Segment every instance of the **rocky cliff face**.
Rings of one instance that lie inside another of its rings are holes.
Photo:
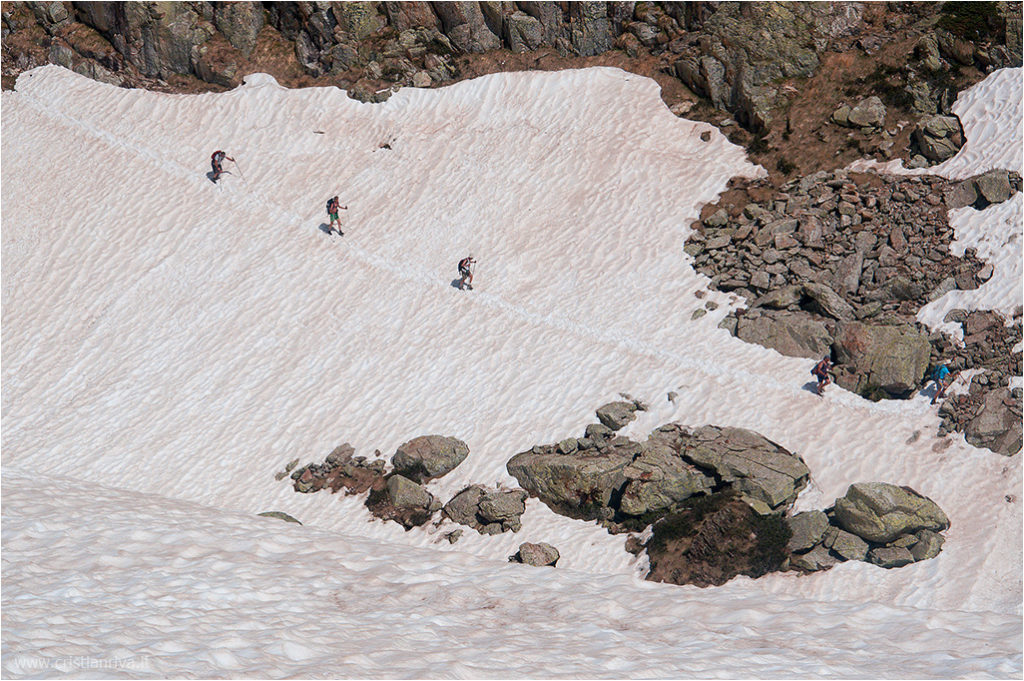
[[[500,70],[554,69],[599,64],[618,66],[659,80],[667,103],[678,112],[728,126],[732,141],[748,146],[757,160],[776,173],[834,168],[864,153],[886,157],[909,152],[909,132],[880,129],[850,147],[847,134],[828,125],[829,113],[861,95],[878,94],[894,116],[916,119],[946,112],[954,94],[996,67],[1021,65],[1021,3],[922,3],[522,2],[8,2],[3,4],[3,85],[10,88],[17,73],[44,63],[58,64],[92,78],[119,85],[185,92],[234,87],[247,73],[266,71],[288,86],[337,85],[363,101],[380,101],[401,86],[429,87]],[[794,131],[801,155],[784,153]],[[928,145],[914,150],[928,160]]]

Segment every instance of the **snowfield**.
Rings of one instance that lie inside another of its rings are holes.
[[[676,118],[663,105],[655,82],[614,69],[497,74],[435,90],[402,89],[383,104],[360,104],[333,87],[287,91],[263,74],[227,94],[177,96],[111,87],[51,65],[24,74],[2,98],[2,248],[3,676],[234,677],[1019,677],[1022,672],[1022,461],[968,446],[961,436],[937,439],[938,417],[926,398],[874,404],[836,388],[821,399],[806,389],[813,363],[735,340],[716,325],[739,300],[710,290],[681,249],[691,224],[733,177],[761,173],[711,125]],[[407,439],[429,433],[457,436],[471,447],[467,461],[427,487],[444,502],[469,483],[514,484],[504,462],[530,446],[581,434],[596,408],[624,391],[651,404],[624,432],[638,438],[667,421],[752,428],[805,458],[812,476],[796,510],[824,509],[854,482],[879,480],[910,486],[937,502],[953,522],[940,557],[893,571],[853,562],[807,578],[783,573],[709,589],[646,583],[645,565],[623,550],[624,536],[556,515],[531,499],[520,532],[485,538],[468,529],[454,546],[443,538],[452,523],[410,530],[372,519],[359,497],[297,493],[273,475],[291,459],[320,462],[340,442],[388,457]],[[971,297],[937,304],[1002,309],[1020,303],[1020,194],[1009,203],[955,219],[979,226],[956,235],[965,248],[988,237],[995,255],[1015,242],[1017,258],[993,255],[997,275]],[[1021,70],[995,73],[958,102],[971,149],[1020,149]],[[536,569],[505,562],[523,541],[545,541],[560,548],[559,569]],[[480,263],[473,293],[454,289],[455,262],[471,252]],[[217,186],[206,178],[211,151],[222,148],[238,161]],[[341,197],[345,237],[326,235],[324,202]],[[992,168],[976,153],[955,170],[965,177]],[[252,514],[282,510],[306,523],[300,527]],[[974,141],[969,117],[986,120]],[[719,307],[693,320],[708,300]]]

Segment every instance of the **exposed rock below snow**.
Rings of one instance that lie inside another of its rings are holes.
[[[759,513],[778,512],[783,511],[794,502],[798,493],[808,482],[810,471],[801,458],[755,432],[741,428],[706,426],[690,431],[679,426],[661,427],[658,432],[676,436],[680,443],[682,456],[699,467],[712,471],[721,482],[735,490]]]
[[[507,468],[523,488],[537,496],[555,511],[574,518],[626,521],[630,519],[650,519],[669,512],[691,497],[725,489],[733,490],[761,513],[781,512],[791,504],[807,481],[809,472],[801,458],[756,433],[744,429],[709,426],[693,429],[677,424],[668,424],[653,431],[646,442],[641,444],[624,437],[604,438],[589,426],[587,438],[565,440],[556,445],[537,446],[510,459]]]
[[[786,356],[820,359],[824,354],[828,354],[833,339],[824,323],[807,315],[781,310],[764,310],[757,314],[746,314],[738,318],[735,335],[742,340],[774,349]]]
[[[385,489],[372,491],[366,502],[367,508],[378,517],[400,523],[407,529],[424,524],[430,519],[431,515],[442,506],[425,488],[404,476],[395,474],[388,477]]]
[[[468,446],[458,438],[436,435],[416,437],[398,447],[392,459],[392,464],[396,472],[414,481],[420,482],[444,476],[465,460],[469,452]]]
[[[836,382],[842,387],[862,394],[877,389],[892,397],[904,397],[915,389],[923,377],[929,363],[931,348],[928,337],[924,332],[908,324],[886,325],[870,325],[859,322],[842,322],[837,325],[833,347],[835,360],[841,367],[837,367]]]
[[[516,554],[509,557],[509,561],[538,567],[547,566],[555,567],[560,557],[559,551],[552,545],[543,543],[525,543],[521,544]]]
[[[1015,192],[1011,185],[1009,174],[1006,170],[996,169],[974,178],[974,182],[980,195],[987,203],[991,204],[1002,203],[1011,197]]]
[[[618,509],[623,513],[634,516],[643,516],[654,513],[665,513],[683,501],[697,495],[710,493],[717,483],[712,476],[680,456],[680,444],[678,432],[674,426],[666,426],[653,431],[640,453],[623,471],[629,481],[622,492]]]
[[[1000,388],[989,392],[985,395],[981,411],[967,425],[965,432],[966,441],[975,446],[988,448],[1000,454],[1011,456],[1020,452],[1022,448],[1022,419],[1021,400],[1014,397],[1009,388]]]
[[[520,486],[537,496],[556,512],[571,517],[587,520],[603,517],[611,518],[612,493],[617,493],[627,481],[623,470],[641,450],[640,445],[626,438],[618,437],[597,446],[589,439],[584,439],[587,446],[568,454],[561,454],[555,446],[535,446],[530,451],[517,454],[507,462],[507,471],[519,481]]]
[[[868,557],[869,562],[884,568],[891,568],[900,567],[914,562],[913,556],[909,550],[903,547],[880,547],[869,550]]]
[[[827,548],[819,544],[806,553],[793,555],[790,560],[790,567],[793,569],[811,572],[816,571],[820,571],[829,569],[841,561],[832,555]]]
[[[633,402],[618,401],[605,404],[597,409],[596,414],[600,422],[607,427],[614,431],[622,428],[637,417],[635,413],[638,409],[638,405]]]
[[[443,511],[446,516],[455,522],[472,527],[482,534],[496,534],[510,530],[517,533],[521,527],[520,519],[525,510],[525,500],[529,494],[522,489],[500,490],[489,489],[479,485],[471,485],[458,493],[444,506]]]
[[[788,550],[795,552],[807,551],[820,542],[829,526],[828,518],[823,511],[810,511],[797,514],[787,519],[792,535],[787,545]]]
[[[823,537],[822,544],[845,560],[865,560],[869,549],[868,543],[858,536],[835,527],[829,527]]]
[[[302,525],[302,523],[289,514],[278,511],[269,511],[267,512],[262,512],[257,514],[257,516],[274,518],[288,522]]]
[[[900,535],[911,534],[923,529],[938,531],[949,528],[949,520],[936,503],[907,487],[900,487],[887,483],[876,482],[872,483],[856,483],[850,486],[845,496],[835,500],[835,520],[841,528],[873,543],[886,543],[897,539]]]

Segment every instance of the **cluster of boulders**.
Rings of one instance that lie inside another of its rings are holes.
[[[1012,456],[1021,452],[1024,441],[1022,430],[1022,398],[1024,394],[1021,387],[993,386],[990,377],[984,373],[973,376],[967,392],[947,396],[939,408],[939,415],[942,419],[939,432],[943,434],[954,431],[963,432],[967,442],[975,446],[986,448],[1003,455]]]
[[[832,122],[843,127],[859,129],[864,132],[871,133],[883,128],[886,122],[886,107],[878,96],[871,96],[864,99],[852,107],[844,103],[834,111],[831,117]]]
[[[525,510],[525,501],[529,494],[521,489],[490,489],[480,485],[472,485],[457,493],[443,508],[444,515],[452,521],[472,528],[485,535],[498,534],[507,531],[517,532],[522,528],[521,517]]]
[[[836,363],[836,383],[868,397],[907,397],[920,387],[930,365],[962,355],[962,368],[992,366],[992,346],[969,342],[964,353],[953,353],[950,346],[914,320],[919,308],[951,290],[975,288],[992,276],[992,266],[979,260],[970,248],[963,257],[952,256],[948,247],[954,236],[946,215],[949,207],[982,206],[1007,199],[1020,188],[1020,175],[1003,169],[958,182],[930,176],[894,176],[823,171],[788,183],[776,192],[755,181],[745,187],[746,204],[733,196],[728,204],[707,207],[683,249],[694,258],[695,269],[711,278],[713,287],[742,295],[750,306],[724,319],[721,325],[742,340],[770,347],[785,355],[818,358],[829,353]]]
[[[509,459],[507,469],[523,488],[467,486],[442,505],[425,484],[450,472],[468,456],[468,447],[459,439],[436,435],[417,437],[397,448],[390,473],[381,458],[356,457],[350,444],[337,447],[324,462],[297,468],[293,460],[277,478],[281,479],[290,469],[295,491],[310,493],[324,488],[351,494],[369,491],[365,505],[375,516],[410,528],[427,523],[440,509],[444,518],[485,535],[520,531],[528,497],[535,496],[557,513],[582,520],[596,520],[612,533],[630,533],[625,549],[635,554],[646,551],[651,568],[647,579],[704,586],[722,583],[740,574],[756,577],[772,571],[791,569],[806,571],[825,569],[840,559],[865,559],[887,568],[936,556],[943,540],[937,533],[949,524],[935,504],[911,491],[882,483],[855,485],[831,510],[786,516],[811,475],[802,458],[755,432],[740,428],[712,426],[690,427],[674,423],[655,428],[643,443],[615,434],[647,407],[641,402],[623,394],[624,399],[601,406],[582,437],[534,447]],[[560,552],[548,544],[523,543],[509,561],[539,566],[556,565]],[[460,527],[443,535],[452,544],[464,534]],[[284,513],[274,512],[261,514],[294,521]],[[638,533],[652,528],[645,542]]]
[[[690,427],[673,423],[656,428],[643,443],[618,435],[605,423],[587,425],[584,436],[536,446],[511,458],[506,468],[532,496],[536,496],[557,513],[578,519],[598,521],[612,533],[637,532],[651,526],[651,535],[645,543],[634,533],[627,540],[625,549],[636,554],[646,551],[651,566],[647,579],[682,584],[717,585],[741,574],[753,577],[784,569],[807,571],[825,569],[841,559],[863,559],[888,568],[936,556],[943,540],[936,532],[948,527],[948,521],[936,505],[912,491],[882,483],[858,483],[830,510],[785,517],[811,474],[800,456],[748,429],[712,426]],[[607,404],[598,413],[618,412],[625,417],[613,424],[621,428],[641,406],[636,401]]]
[[[311,463],[296,470],[297,460],[290,463],[276,477],[281,480],[290,470],[295,492],[310,493],[325,489],[337,492],[343,490],[347,495],[369,492],[365,505],[376,517],[397,522],[407,529],[425,524],[440,510],[446,518],[486,535],[520,531],[528,493],[521,489],[488,488],[475,484],[463,489],[444,505],[427,489],[426,484],[449,473],[465,460],[469,453],[468,445],[456,438],[437,435],[428,435],[415,438],[399,446],[392,457],[390,472],[377,450],[373,459],[354,455],[355,449],[347,443],[335,448],[322,464]],[[461,529],[446,535],[453,544],[461,535]]]
[[[825,510],[798,513],[787,519],[791,534],[787,547],[791,553],[788,567],[807,572],[828,569],[839,562],[850,560],[866,561],[885,568],[898,567],[938,556],[945,538],[939,533],[950,526],[949,520],[936,503],[911,489],[881,482],[852,484],[844,496],[836,500],[834,506]]]

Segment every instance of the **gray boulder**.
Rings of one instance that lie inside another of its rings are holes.
[[[425,509],[432,512],[440,508],[439,504],[430,492],[415,482],[401,475],[393,475],[388,478],[386,486],[388,499],[392,505],[399,509]]]
[[[841,296],[828,286],[820,283],[809,282],[802,285],[802,293],[813,300],[818,311],[825,315],[838,320],[850,320],[854,318],[854,311],[851,305]]]
[[[535,50],[543,44],[543,27],[537,19],[521,11],[517,11],[505,18],[504,31],[505,38],[512,52],[519,53]]]
[[[672,426],[654,431],[644,445],[642,452],[623,471],[629,481],[622,493],[619,508],[623,513],[636,516],[659,512],[667,512],[684,500],[696,495],[711,493],[716,481],[700,469],[682,458],[674,435],[678,432]]]
[[[869,544],[856,535],[835,527],[829,527],[825,534],[822,542],[825,547],[830,549],[845,560],[865,560],[869,549]]]
[[[792,533],[791,537],[787,545],[787,550],[797,553],[807,551],[820,542],[829,526],[828,519],[825,513],[821,511],[808,511],[799,513],[786,519]]]
[[[612,430],[619,430],[636,418],[637,405],[633,402],[618,401],[605,404],[597,409],[596,414],[601,423]]]
[[[758,316],[745,315],[737,319],[735,336],[746,342],[758,344],[773,349],[786,356],[820,359],[823,355],[828,353],[833,340],[824,323],[816,320],[807,315],[784,311],[774,311],[764,310]]]
[[[755,432],[741,428],[704,426],[685,434],[683,456],[695,465],[710,470],[722,482],[733,486],[751,507],[760,513],[777,512],[782,511],[794,502],[798,493],[808,482],[809,470],[801,458]]]
[[[980,195],[990,204],[1001,203],[1010,198],[1014,192],[1010,184],[1008,172],[1002,169],[995,169],[979,176],[974,179],[974,182]]]
[[[558,513],[585,520],[593,520],[603,514],[601,509],[608,509],[612,497],[627,481],[624,470],[641,448],[635,442],[632,447],[624,445],[611,445],[579,451],[570,455],[559,454],[554,447],[535,447],[531,450],[513,456],[507,463],[507,470],[518,482],[521,487],[536,496]]]
[[[945,192],[944,197],[947,207],[951,209],[960,208],[973,205],[978,199],[978,191],[974,179],[968,179],[958,183]]]
[[[478,485],[473,485],[461,491],[446,504],[443,509],[444,514],[455,522],[471,527],[482,534],[496,534],[510,530],[516,533],[521,527],[521,517],[525,510],[525,500],[528,495],[524,490],[502,490],[488,489]]]
[[[952,157],[958,152],[963,143],[959,119],[953,117],[936,115],[921,120],[912,134],[912,139],[923,156],[929,160],[936,162],[942,161]]]
[[[418,482],[440,477],[448,473],[465,460],[469,452],[468,446],[458,438],[435,435],[418,437],[405,443],[398,448],[392,459],[392,464],[396,472]]]
[[[916,387],[927,369],[931,350],[927,334],[910,325],[871,325],[858,322],[840,322],[836,327],[833,350],[837,365],[842,365],[844,370],[837,374],[837,383],[847,389],[860,393],[877,387],[892,397],[904,397]]]
[[[987,392],[980,412],[966,425],[965,438],[971,444],[977,447],[983,447],[1006,456],[1013,456],[1022,450],[1022,414],[1021,401],[1015,398],[1009,388],[1000,388]]]
[[[944,537],[938,533],[928,530],[922,530],[916,533],[916,535],[918,541],[910,547],[910,551],[914,560],[919,561],[930,559],[938,555],[944,542]]]
[[[880,98],[876,96],[872,96],[863,100],[850,110],[847,119],[849,127],[872,128],[879,128],[883,127],[885,123],[886,109]]]
[[[790,560],[790,568],[807,571],[817,571],[826,570],[837,564],[840,561],[832,555],[825,547],[818,545],[806,553],[793,555]]]
[[[900,487],[888,483],[875,482],[871,483],[856,483],[850,486],[845,496],[835,500],[835,519],[839,527],[872,543],[888,543],[905,534],[911,534],[923,529],[939,531],[949,528],[949,520],[936,503],[907,487]]]
[[[880,547],[869,550],[867,558],[869,562],[884,568],[893,568],[900,567],[915,562],[913,556],[909,550],[903,547]]]
[[[301,525],[302,523],[290,515],[286,513],[278,511],[270,511],[257,514],[257,516],[275,518],[287,522],[299,524]]]
[[[555,567],[557,562],[560,558],[560,554],[556,548],[546,543],[522,543],[515,555],[509,557],[509,561],[540,567],[545,566]]]

